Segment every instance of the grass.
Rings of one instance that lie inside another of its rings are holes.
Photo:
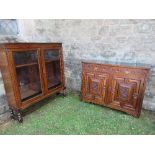
[[[0,127],[0,134],[3,135],[102,135],[100,134],[107,135],[117,135],[115,134],[122,135],[150,135],[155,134],[155,113],[143,110],[139,119],[133,117],[124,113],[104,107],[98,106],[93,104],[81,102],[77,94],[70,94],[64,98],[62,96],[52,97],[42,101],[42,103],[31,107],[31,110],[35,109],[36,110],[28,114],[29,109],[26,113],[23,124],[20,124],[16,121],[12,120],[5,124]],[[37,108],[38,105],[42,107]]]

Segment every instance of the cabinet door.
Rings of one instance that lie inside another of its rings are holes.
[[[44,69],[45,83],[46,87],[46,91],[49,92],[58,87],[62,85],[62,69],[61,65],[62,67],[61,61],[62,63],[61,50],[59,49],[44,49],[43,52],[43,58],[44,58],[43,60],[45,65]]]
[[[40,65],[39,58],[40,56],[39,49],[15,49],[10,52],[10,55],[12,63],[12,64],[14,68],[13,74],[15,75],[14,78],[15,83],[13,83],[17,86],[16,89],[16,96],[18,96],[19,101],[22,104],[26,103],[25,104],[29,102],[33,99],[42,95],[42,87],[40,69]]]
[[[125,110],[134,111],[136,111],[138,108],[140,103],[141,93],[141,89],[143,86],[143,82],[140,78],[134,79],[124,77],[114,76],[113,77],[111,81],[111,84],[109,88],[109,96],[108,103],[113,106],[117,108],[121,108]]]
[[[106,100],[106,97],[108,85],[108,77],[110,77],[106,74],[83,73],[83,80],[82,84],[83,82],[82,97],[86,100],[87,100],[91,102],[102,104],[105,104]]]

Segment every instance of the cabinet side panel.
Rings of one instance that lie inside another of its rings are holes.
[[[65,82],[64,69],[64,51],[62,45],[60,49],[61,53],[61,74],[62,78],[61,76],[63,85],[64,89],[65,87]]]
[[[16,100],[15,99],[13,87],[11,79],[11,76],[9,71],[9,67],[7,59],[7,54],[5,50],[5,48],[0,48],[0,69],[2,74],[2,78],[4,83],[4,86],[8,102],[11,107],[17,108],[16,104]]]

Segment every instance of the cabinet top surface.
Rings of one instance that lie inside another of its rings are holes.
[[[120,62],[107,61],[93,60],[85,60],[81,62],[84,64],[91,64],[102,65],[114,67],[121,67],[125,68],[123,67],[130,68],[134,68],[141,69],[150,70],[151,69],[150,65],[145,64],[141,63],[134,63]]]
[[[0,48],[12,48],[16,47],[14,48],[18,47],[16,48],[20,47],[35,46],[62,46],[62,43],[55,43],[51,42],[53,43],[47,42],[20,42],[16,43],[0,43]]]
[[[59,42],[13,42],[11,43],[0,43],[0,45],[14,45],[27,44],[63,44]]]

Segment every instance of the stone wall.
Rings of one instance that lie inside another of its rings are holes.
[[[15,26],[16,24],[9,26],[15,29],[11,35],[4,37],[4,33],[0,34],[0,42],[23,42],[63,42],[65,61],[65,68],[66,84],[68,88],[76,90],[80,90],[81,82],[81,61],[90,59],[96,60],[109,61],[117,63],[131,63],[139,65],[143,64],[147,66],[151,67],[151,72],[143,104],[143,108],[155,111],[155,34],[155,20],[17,20],[17,29]]]
[[[1,73],[0,76],[0,124],[4,121],[8,119],[10,115],[9,110],[8,104],[7,101],[5,94],[5,92],[3,82],[1,77]]]
[[[18,28],[17,20],[0,20],[0,43],[5,42],[11,42],[18,41],[17,38],[19,33]],[[0,124],[2,123],[10,117],[10,115],[7,99],[6,99],[4,87],[2,77],[0,72]]]

